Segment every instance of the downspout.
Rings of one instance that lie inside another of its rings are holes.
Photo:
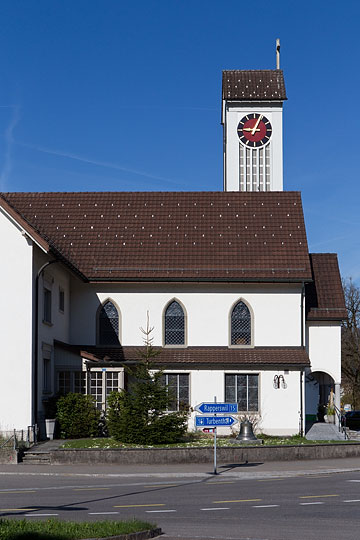
[[[304,307],[305,289],[305,285],[303,281],[302,285],[301,298],[301,347],[304,348]]]
[[[303,387],[303,378],[304,368],[301,368],[300,373],[300,436],[303,437],[304,435],[304,413],[303,392],[304,388]],[[302,285],[301,296],[301,348],[304,348],[304,305],[305,289],[305,285],[303,281]]]
[[[300,372],[300,436],[302,437],[304,436],[303,421],[303,367]]]
[[[38,420],[38,371],[39,373],[38,364],[38,359],[39,325],[39,279],[45,268],[52,264],[60,262],[60,261],[55,260],[44,263],[38,271],[36,276],[35,283],[35,325],[34,348],[34,380],[33,403],[33,414],[34,424],[37,424]]]

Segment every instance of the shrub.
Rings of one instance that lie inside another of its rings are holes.
[[[60,428],[60,434],[61,438],[76,438],[89,437],[98,435],[98,429],[100,417],[100,411],[95,408],[95,403],[93,397],[89,395],[85,395],[77,393],[70,393],[60,398],[57,403],[57,417]]]
[[[181,411],[168,413],[164,411],[169,398],[165,387],[158,381],[149,380],[145,383],[137,381],[133,382],[129,391],[113,392],[108,396],[107,421],[109,433],[115,440],[127,443],[152,445],[179,442],[187,431],[187,411]]]

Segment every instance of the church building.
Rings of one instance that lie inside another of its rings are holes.
[[[223,71],[222,104],[224,187],[222,192],[147,192],[1,193],[0,198],[0,242],[3,258],[0,270],[1,324],[1,358],[0,431],[23,429],[36,424],[43,429],[47,400],[58,393],[81,392],[93,395],[97,407],[106,411],[108,393],[126,386],[124,367],[137,361],[148,313],[155,345],[161,351],[155,365],[164,371],[164,382],[173,390],[175,411],[184,403],[194,409],[201,401],[238,402],[240,414],[256,418],[258,431],[279,436],[305,432],[306,421],[314,420],[319,404],[326,404],[331,392],[340,409],[341,357],[341,322],[346,313],[336,253],[309,253],[300,192],[283,191],[282,113],[286,95],[283,72],[279,70]],[[194,412],[190,414],[189,429],[194,430]]]

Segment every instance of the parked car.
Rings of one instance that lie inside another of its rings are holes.
[[[360,411],[350,411],[346,413],[345,414],[343,418],[343,425],[345,425],[350,429],[356,430],[360,430]]]

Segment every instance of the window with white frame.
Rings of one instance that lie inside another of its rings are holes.
[[[98,341],[100,345],[120,345],[119,336],[119,316],[118,311],[114,303],[109,300],[102,307],[98,315]]]
[[[231,314],[231,345],[251,345],[251,317],[250,310],[244,302],[240,301],[233,307]]]
[[[166,309],[164,316],[164,329],[165,333],[164,340],[165,345],[185,345],[185,316],[184,311],[180,303],[174,300],[170,303]]]
[[[257,412],[259,409],[259,374],[225,374],[225,402],[238,403],[239,411],[246,412]]]
[[[108,397],[111,392],[116,391],[120,391],[123,387],[123,370],[114,370],[107,368],[100,368],[95,370],[93,369],[90,371],[88,381],[87,393],[94,397],[97,409],[106,410]]]
[[[162,377],[162,382],[167,388],[170,399],[169,408],[170,411],[177,411],[189,406],[190,401],[189,400],[190,397],[189,392],[189,374],[183,373],[165,373]]]

